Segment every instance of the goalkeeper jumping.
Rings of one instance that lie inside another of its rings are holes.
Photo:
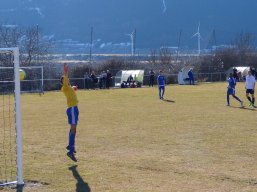
[[[70,124],[69,139],[69,143],[67,147],[66,148],[68,151],[67,156],[71,159],[76,162],[77,160],[74,154],[75,152],[76,154],[75,147],[76,127],[77,127],[78,119],[79,116],[78,103],[76,92],[77,88],[76,86],[71,86],[69,82],[68,75],[68,68],[67,64],[64,64],[64,74],[61,78],[61,82],[62,86],[61,90],[65,95],[67,99],[67,105],[68,107],[66,112],[68,117],[68,123]]]

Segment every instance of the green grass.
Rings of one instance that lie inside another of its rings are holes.
[[[81,191],[106,192],[127,192],[210,191],[257,191],[257,171],[256,167],[257,151],[256,110],[248,108],[241,109],[238,102],[231,98],[231,107],[226,107],[226,83],[216,83],[214,84],[202,84],[195,86],[167,86],[165,98],[174,102],[159,101],[157,88],[125,89],[87,91],[78,91],[80,118],[76,141],[78,162],[74,163],[66,157],[67,136],[69,128],[66,117],[66,101],[64,95],[60,92],[49,92],[42,96],[26,94],[22,96],[22,109],[24,148],[24,177],[29,185],[24,188],[23,192],[75,192]],[[244,100],[246,104],[244,85],[240,83],[237,88],[237,95]],[[32,181],[39,182],[39,185],[33,186]],[[6,188],[1,191],[15,191]]]

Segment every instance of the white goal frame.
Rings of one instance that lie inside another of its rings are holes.
[[[16,130],[16,160],[17,174],[16,172],[17,181],[13,181],[6,183],[0,184],[0,186],[4,186],[12,184],[23,185],[24,185],[23,174],[23,154],[22,135],[22,126],[21,107],[21,99],[20,80],[20,75],[19,68],[20,70],[19,57],[19,50],[18,46],[13,48],[0,48],[0,53],[9,53],[13,54],[14,70],[14,84],[15,108],[15,118],[16,124],[15,122]]]

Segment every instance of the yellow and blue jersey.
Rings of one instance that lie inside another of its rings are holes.
[[[67,102],[68,108],[73,107],[78,105],[77,95],[76,95],[75,91],[69,84],[68,76],[66,75],[64,75],[63,78],[63,85],[61,89],[61,90],[65,95],[67,99]]]

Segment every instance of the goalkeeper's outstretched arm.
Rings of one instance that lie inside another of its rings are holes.
[[[68,71],[68,67],[66,63],[65,62],[63,69],[63,76],[61,78],[60,82],[63,88],[65,88],[69,86]]]

